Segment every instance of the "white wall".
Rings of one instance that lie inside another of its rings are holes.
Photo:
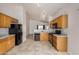
[[[78,21],[79,17],[79,11],[75,10],[78,8],[79,8],[79,4],[68,4],[68,5],[64,7],[56,13],[53,17],[54,18],[55,18],[61,15],[66,14],[68,15],[68,28],[65,32],[64,30],[64,33],[68,34],[68,52],[70,52],[72,54],[79,54],[79,45],[78,47],[79,43],[79,35],[78,37],[79,33],[79,29],[78,24],[79,26],[79,19]]]
[[[27,32],[26,37],[28,37],[29,33],[29,21],[30,19],[28,14],[27,12],[26,19],[26,34]]]
[[[18,5],[12,4],[0,4],[0,12],[1,12],[15,18],[18,19],[19,23],[21,23],[23,27],[22,29],[23,31],[23,41],[27,40],[26,39],[26,33],[27,35],[26,30],[26,18],[27,16],[25,11],[23,7]]]
[[[1,12],[8,15],[18,19],[18,14],[17,11],[18,13],[17,9],[17,5],[11,4],[0,4],[0,12]]]
[[[72,53],[73,54],[79,54],[79,45],[78,47],[79,43],[79,29],[78,24],[79,26],[79,19],[78,21],[79,17],[79,11],[76,11],[74,12],[69,15],[69,24],[70,22],[68,31],[69,37],[69,46],[70,50]]]
[[[8,28],[0,28],[0,36],[7,35],[8,35]]]
[[[22,25],[23,37],[23,41],[27,40],[26,39],[27,32],[26,31],[26,12],[22,6],[17,6],[17,9],[18,13],[17,11],[18,15],[19,23],[23,24]]]
[[[47,23],[41,22],[37,20],[30,20],[29,23],[29,34],[33,34],[34,33],[34,29],[36,29],[37,25],[47,25]]]
[[[27,36],[28,36],[28,32],[29,34],[28,30],[29,30],[28,28],[29,24],[28,26],[29,20],[28,15],[25,10],[23,6],[17,6],[17,17],[19,21],[20,24],[21,22],[23,29],[22,27],[23,33],[23,41],[25,41]]]

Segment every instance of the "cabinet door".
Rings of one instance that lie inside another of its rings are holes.
[[[11,23],[11,18],[9,16],[2,14],[0,14],[0,28],[9,28]]]
[[[49,40],[52,45],[53,45],[53,35],[49,34]]]
[[[0,40],[3,40],[1,41],[0,42],[0,54],[4,54],[5,53],[9,50],[15,46],[15,36],[10,36],[8,37]]]
[[[65,52],[67,51],[67,37],[58,37],[57,40],[57,47],[58,51]]]
[[[64,16],[60,16],[58,19],[57,24],[58,22],[58,27],[61,28],[67,28],[68,26],[68,16],[66,15],[62,15]]]
[[[46,32],[41,32],[40,35],[40,40],[43,41],[48,41],[48,33]]]
[[[4,15],[0,13],[0,27],[4,27]]]
[[[53,36],[53,45],[57,50],[57,37],[55,36]]]
[[[7,45],[7,46],[8,51],[11,47],[11,43],[12,43],[9,37],[8,36]]]
[[[15,46],[15,36],[11,36],[9,37],[8,38],[8,50],[9,50],[13,47]]]
[[[11,18],[10,17],[5,15],[4,20],[4,27],[9,28],[11,23]]]
[[[57,21],[58,27],[58,28],[62,28],[62,19],[63,19],[61,15],[57,20],[59,21]]]
[[[11,36],[9,37],[11,48],[15,46],[15,36]]]
[[[67,28],[68,26],[68,15],[63,15],[61,16],[60,16],[54,20],[52,21],[54,22],[50,22],[50,27],[53,28],[53,24],[57,23],[57,27],[60,28]]]
[[[0,54],[2,54],[6,52],[7,50],[7,40],[6,42],[5,37],[2,42],[0,44]]]
[[[66,16],[62,16],[62,22],[61,25],[62,23],[62,28],[67,28],[68,26],[68,15],[64,15]]]

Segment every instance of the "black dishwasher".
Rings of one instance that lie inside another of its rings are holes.
[[[40,41],[40,33],[34,33],[34,40],[36,41]]]

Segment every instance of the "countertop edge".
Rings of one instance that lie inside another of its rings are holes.
[[[16,34],[11,34],[13,35],[5,35],[1,37],[0,36],[0,40],[4,38],[6,38],[10,36],[14,36]]]
[[[61,37],[67,37],[67,34],[53,34],[54,36]]]

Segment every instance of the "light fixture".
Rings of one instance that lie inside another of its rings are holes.
[[[41,14],[42,21],[43,20],[45,20],[47,15],[46,11],[44,9]]]

